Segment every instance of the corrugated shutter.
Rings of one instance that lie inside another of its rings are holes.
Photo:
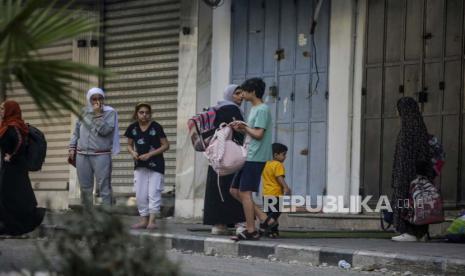
[[[170,142],[171,148],[165,155],[166,168],[165,181],[165,190],[174,186],[175,178],[175,163],[176,124],[179,34],[180,24],[180,1],[152,0],[118,1],[105,1],[104,10],[104,67],[119,75],[106,78],[104,82],[104,88],[107,94],[106,103],[117,109],[119,116],[120,132],[122,152],[113,159],[113,169],[112,182],[115,195],[132,194],[133,178],[133,161],[126,149],[126,139],[123,134],[128,125],[132,122],[132,114],[135,105],[140,102],[146,102],[152,105],[153,112],[152,117],[163,126]]]
[[[47,155],[44,166],[40,172],[36,172],[30,173],[31,183],[34,189],[40,205],[44,205],[46,198],[51,199],[51,207],[59,209],[67,208],[68,197],[69,166],[66,162],[67,154],[67,148],[70,136],[71,119],[70,112],[66,111],[62,111],[62,116],[55,116],[49,120],[45,119],[31,98],[20,84],[15,82],[12,90],[7,91],[7,98],[17,101],[20,105],[22,110],[23,119],[27,122],[37,127],[44,132],[48,143]],[[39,51],[44,58],[49,59],[72,60],[72,41],[68,40],[45,48]]]

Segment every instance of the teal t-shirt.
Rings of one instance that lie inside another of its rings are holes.
[[[248,117],[248,126],[252,128],[260,128],[265,130],[264,135],[261,140],[258,140],[251,138],[248,148],[247,161],[260,162],[265,162],[272,159],[272,118],[270,110],[268,106],[263,103],[252,108]]]

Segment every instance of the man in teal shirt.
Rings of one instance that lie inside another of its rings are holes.
[[[260,235],[255,228],[255,217],[258,217],[261,221],[265,221],[265,228],[273,228],[277,222],[273,221],[270,224],[265,213],[253,203],[252,192],[257,192],[260,184],[261,176],[262,172],[267,161],[272,159],[272,119],[270,109],[262,100],[266,86],[262,79],[258,78],[252,78],[245,81],[241,86],[243,93],[243,98],[252,104],[252,108],[248,117],[247,125],[237,121],[230,123],[235,130],[241,132],[250,137],[250,141],[248,147],[247,158],[243,168],[235,175],[230,191],[233,196],[242,203],[247,225],[247,229],[232,239],[239,240],[254,240],[259,239]]]

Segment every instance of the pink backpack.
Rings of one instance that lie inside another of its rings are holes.
[[[190,138],[195,151],[203,152],[209,144],[213,135],[215,131],[215,127],[214,123],[216,116],[216,107],[211,107],[202,112],[193,116],[193,117],[189,119],[187,124]]]
[[[228,124],[222,123],[216,131],[204,153],[209,162],[209,163],[218,175],[218,186],[220,193],[220,197],[224,202],[219,185],[219,177],[222,176],[229,175],[238,171],[242,168],[246,160],[247,154],[247,143],[242,146],[239,145],[232,140],[233,130]]]
[[[421,177],[416,179],[410,184],[408,218],[410,223],[416,225],[422,225],[440,223],[444,221],[443,201],[440,193],[430,180],[425,177]]]

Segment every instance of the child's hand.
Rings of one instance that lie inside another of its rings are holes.
[[[138,157],[138,160],[145,161],[146,161],[151,157],[149,153],[145,153],[147,154],[143,154]]]
[[[246,125],[244,122],[240,121],[234,121],[230,123],[230,126],[236,131],[241,131],[245,129]]]
[[[138,160],[139,158],[139,156],[137,152],[133,151],[132,150],[131,154],[134,160]]]
[[[287,195],[291,195],[291,189],[289,187],[285,187],[283,190],[284,194]]]

